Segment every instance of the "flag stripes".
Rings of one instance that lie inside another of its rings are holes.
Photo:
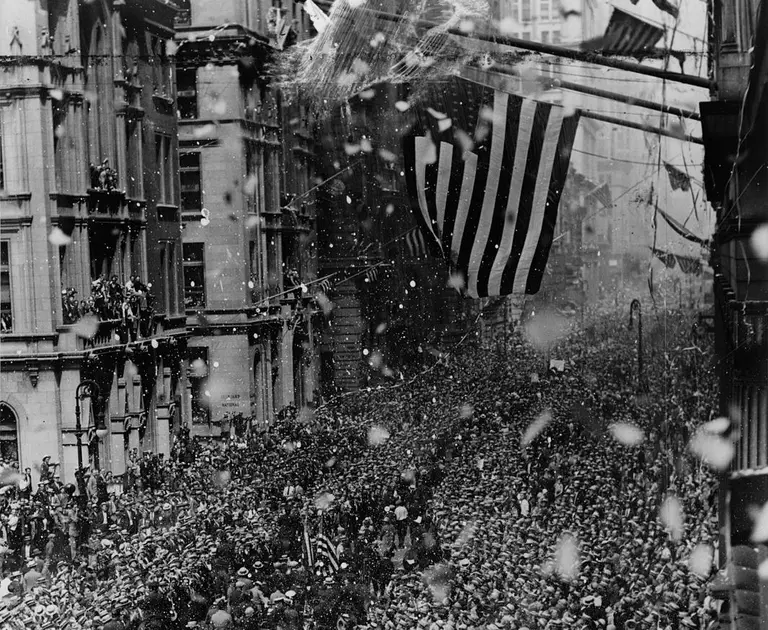
[[[586,196],[585,201],[589,202],[594,201],[600,203],[604,208],[608,208],[613,205],[611,192],[607,183],[601,186],[597,186],[590,192]]]
[[[435,115],[421,113],[413,135],[404,140],[404,153],[409,193],[425,238],[439,249],[457,271],[465,276],[467,294],[474,297],[538,292],[552,241],[557,212],[578,121],[578,114],[565,118],[561,107],[516,96],[473,81],[455,78],[446,86],[442,83],[441,107],[452,124],[447,130],[441,129]],[[477,139],[470,151],[463,150],[454,134],[457,128]]]
[[[684,172],[671,164],[664,162],[664,166],[669,178],[670,184],[673,190],[682,190],[686,192],[690,190],[690,177]]]
[[[317,542],[317,557],[319,561],[322,558],[329,568],[332,573],[336,573],[339,568],[339,561],[337,549],[330,539],[322,532],[318,535]]]
[[[599,46],[605,53],[609,53],[626,56],[641,54],[653,48],[657,44],[664,34],[664,29],[649,23],[618,9],[614,8],[608,25]]]
[[[428,255],[428,249],[427,244],[421,231],[417,226],[405,234],[404,238],[410,257],[415,258],[426,258]]]

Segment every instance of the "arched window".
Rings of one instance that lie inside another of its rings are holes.
[[[0,403],[0,460],[4,463],[19,462],[17,423],[17,416],[11,407],[4,403]]]

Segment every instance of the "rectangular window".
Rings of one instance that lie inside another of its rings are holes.
[[[171,138],[165,135],[155,134],[155,150],[156,166],[158,173],[159,192],[158,193],[158,202],[165,204],[173,204],[174,199],[173,192],[173,168],[171,150]]]
[[[545,30],[541,31],[541,42],[544,43],[549,43],[550,41],[550,32],[548,31]]]
[[[540,19],[544,20],[548,20],[552,19],[552,0],[540,0],[539,9],[540,10],[539,15]]]
[[[200,153],[196,152],[184,152],[179,155],[180,162],[181,198],[182,219],[191,218],[195,218],[201,214],[202,206],[201,169]]]
[[[208,364],[209,359],[207,347],[189,347],[187,351],[187,355],[189,367],[188,374],[188,379],[190,387],[192,420],[193,424],[207,424],[210,420],[210,404],[209,393],[207,392]]]
[[[556,30],[552,32],[552,42],[554,45],[558,45],[561,43],[560,32]]]
[[[531,18],[531,4],[530,0],[524,0],[522,7],[522,22],[530,22]]]
[[[524,31],[522,34],[522,39],[527,41],[531,41],[531,32],[529,31]]]
[[[164,311],[167,315],[172,315],[177,313],[177,297],[178,291],[176,271],[177,271],[176,250],[175,243],[171,241],[160,243],[161,247],[160,254],[160,265],[163,275],[163,298],[162,303]]]
[[[182,68],[177,70],[177,106],[180,119],[194,119],[198,117],[197,88],[197,68]]]
[[[12,302],[10,270],[10,244],[8,240],[0,241],[0,333],[7,333],[13,332],[13,323]]]
[[[142,123],[141,119],[127,117],[126,120],[127,168],[126,181],[126,186],[128,197],[134,199],[142,199],[144,194],[143,185],[143,138]]]
[[[183,263],[185,302],[185,308],[190,309],[206,307],[204,243],[183,243]]]
[[[508,16],[515,20],[518,23],[520,19],[520,0],[509,0],[508,7],[509,12]]]

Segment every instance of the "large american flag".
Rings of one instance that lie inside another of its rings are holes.
[[[632,56],[640,56],[653,49],[666,32],[663,26],[655,25],[614,7],[609,23],[603,36],[582,43],[581,48],[591,50],[600,50],[605,54]]]
[[[419,223],[431,247],[450,261],[453,268],[465,277],[465,294],[475,297],[536,293],[539,289],[552,242],[560,197],[565,180],[578,121],[578,113],[566,117],[561,106],[527,99],[458,76],[439,86],[439,90],[424,97],[413,132],[404,140],[404,156],[409,194]]]

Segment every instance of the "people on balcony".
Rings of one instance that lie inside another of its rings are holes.
[[[117,171],[109,166],[109,159],[104,159],[101,165],[90,164],[90,183],[92,189],[100,191],[114,191],[118,189],[118,184]]]
[[[62,291],[62,307],[64,324],[74,324],[86,315],[94,315],[101,321],[111,321],[118,320],[127,340],[132,340],[153,335],[153,297],[150,291],[151,285],[144,284],[138,275],[132,275],[123,285],[115,274],[108,279],[103,275],[92,282],[90,296],[85,300],[78,301],[76,288],[70,287]]]

